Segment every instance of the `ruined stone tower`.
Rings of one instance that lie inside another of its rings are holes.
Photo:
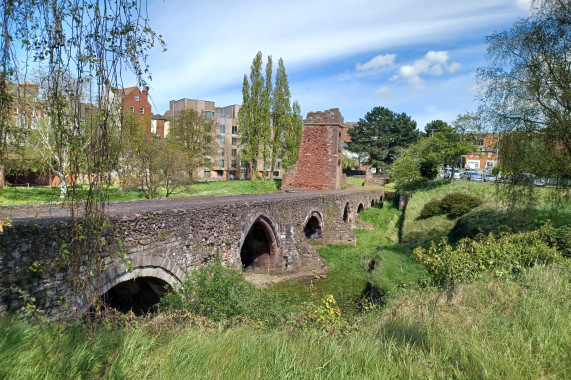
[[[343,118],[337,107],[323,112],[309,112],[307,116],[302,135],[298,161],[294,166],[284,177],[282,183],[282,189],[295,189],[326,190],[339,189],[346,184],[346,178],[342,171],[343,146],[346,129]]]

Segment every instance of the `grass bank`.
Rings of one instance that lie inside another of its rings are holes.
[[[458,180],[451,183],[447,180],[431,181],[414,192],[408,203],[402,229],[402,242],[411,244],[422,245],[428,244],[432,241],[439,241],[444,237],[451,237],[451,231],[454,237],[473,235],[479,231],[487,233],[502,225],[507,225],[518,229],[535,228],[544,221],[548,219],[552,220],[556,227],[571,223],[571,203],[561,204],[554,208],[549,201],[549,189],[535,189],[538,193],[538,201],[536,207],[523,213],[517,213],[501,204],[497,186],[504,186],[487,183]],[[421,211],[425,204],[434,199],[441,199],[447,194],[459,192],[480,198],[484,201],[481,206],[460,218],[450,219],[445,215],[439,215],[424,219],[419,218]]]
[[[568,317],[571,312],[570,286],[571,270],[569,265],[555,267],[536,267],[515,280],[484,279],[462,287],[451,303],[436,290],[408,291],[393,296],[385,308],[362,314],[352,330],[342,334],[333,334],[314,328],[306,328],[285,324],[273,329],[251,324],[198,326],[185,324],[162,325],[159,321],[135,324],[127,328],[98,327],[90,340],[84,327],[33,324],[20,320],[0,319],[0,378],[19,379],[122,378],[155,379],[195,378],[200,379],[317,379],[454,378],[458,379],[491,378],[525,379],[534,378],[567,378],[570,373],[571,332],[568,325]]]

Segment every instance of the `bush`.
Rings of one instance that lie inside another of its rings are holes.
[[[203,316],[215,321],[220,321],[224,319],[246,314],[250,304],[256,296],[256,290],[253,284],[246,282],[242,273],[236,270],[223,266],[219,256],[217,259],[187,274],[187,279],[171,293],[166,294],[161,300],[161,308],[172,310],[186,310],[198,315]]]
[[[457,192],[449,194],[442,198],[441,203],[441,207],[451,218],[455,218],[461,216],[465,214],[474,208],[479,206],[482,204],[482,200],[478,198],[464,193]]]
[[[441,206],[441,201],[439,200],[434,199],[426,203],[421,211],[420,216],[423,219],[425,219],[433,216],[442,214],[444,213]]]
[[[563,257],[571,258],[571,225],[567,225],[557,228],[552,227],[546,230],[545,235],[545,239],[548,244],[553,247],[560,251]]]
[[[420,213],[420,217],[424,219],[437,215],[448,214],[448,217],[452,219],[459,217],[467,213],[474,208],[479,206],[482,204],[482,200],[476,197],[467,194],[456,192],[458,193],[452,193],[447,195],[440,200],[433,200],[426,203]]]
[[[507,275],[520,273],[522,269],[538,264],[547,264],[555,262],[562,257],[555,247],[550,247],[546,240],[549,232],[553,228],[547,223],[536,231],[501,236],[497,239],[492,233],[480,241],[465,239],[460,242],[456,248],[446,243],[444,238],[438,246],[433,242],[430,248],[426,249],[419,247],[413,251],[413,257],[422,263],[431,276],[434,283],[438,285],[443,285],[449,282],[455,283],[472,280],[480,276],[483,271],[490,271],[495,275],[501,277]]]

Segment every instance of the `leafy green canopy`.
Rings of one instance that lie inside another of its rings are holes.
[[[348,150],[364,156],[368,156],[366,161],[374,167],[383,168],[393,163],[397,156],[399,148],[407,147],[418,140],[420,134],[416,129],[416,122],[404,113],[399,114],[395,113],[384,107],[375,107],[366,114],[364,118],[360,119],[356,127],[348,131],[352,141],[348,143]]]
[[[478,77],[483,89],[481,100],[481,110],[495,129],[501,132],[500,149],[502,172],[509,174],[523,172],[554,179],[559,186],[568,186],[571,176],[571,3],[561,0],[541,0],[533,2],[531,17],[517,20],[509,30],[495,33],[487,37],[489,65],[478,70]]]

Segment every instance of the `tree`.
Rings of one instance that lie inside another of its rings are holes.
[[[242,91],[243,95],[243,103],[238,116],[241,128],[241,141],[243,145],[242,156],[243,160],[249,163],[249,167],[252,179],[257,179],[257,174],[258,160],[266,156],[264,143],[265,145],[269,139],[264,141],[264,137],[267,137],[269,129],[269,108],[270,102],[268,97],[267,99],[268,92],[266,88],[267,84],[264,80],[262,73],[262,53],[258,52],[251,65],[250,82],[248,82],[248,78],[245,74]]]
[[[275,88],[272,94],[272,108],[271,112],[272,120],[272,132],[271,153],[270,170],[273,174],[277,158],[284,158],[288,149],[288,137],[293,135],[292,130],[294,120],[292,117],[292,111],[290,103],[290,91],[284,64],[281,57],[278,62],[278,66],[276,76]]]
[[[445,122],[441,120],[434,120],[430,122],[425,126],[426,137],[430,137],[434,135],[434,133],[443,132],[448,133],[452,132],[452,127],[451,127]]]
[[[170,128],[169,133],[166,138],[170,145],[178,146],[181,155],[183,159],[185,170],[188,180],[193,181],[192,177],[197,168],[210,164],[208,160],[211,152],[215,152],[218,147],[216,140],[212,137],[216,135],[217,124],[214,119],[208,119],[205,114],[189,109],[180,112],[170,119]]]
[[[301,142],[301,136],[303,132],[303,119],[301,113],[301,108],[298,102],[294,100],[292,107],[291,121],[289,124],[289,129],[286,130],[285,137],[285,147],[282,158],[283,169],[286,169],[297,162],[299,158],[299,150]]]
[[[394,161],[397,156],[399,148],[405,147],[418,140],[420,135],[416,128],[416,122],[404,113],[397,114],[384,107],[375,107],[366,114],[364,118],[360,119],[356,127],[348,131],[352,141],[348,144],[348,150],[360,154],[368,155],[368,163],[375,167],[384,167],[389,165]]]
[[[262,61],[262,53],[258,52],[252,64],[251,69],[250,82],[245,74],[242,88],[243,102],[238,117],[242,133],[241,141],[243,145],[242,160],[248,162],[254,180],[257,176],[258,161],[262,159],[263,175],[268,171],[273,175],[277,160],[281,159],[285,169],[297,161],[303,125],[299,103],[290,104],[291,95],[283,59],[279,59],[276,74],[275,85],[272,85],[272,59],[269,55],[264,78],[261,73]]]
[[[489,66],[478,70],[478,78],[483,90],[481,97],[481,110],[491,124],[501,132],[500,147],[502,172],[516,173],[520,170],[539,176],[557,179],[557,184],[563,184],[570,178],[571,146],[571,8],[569,1],[557,0],[537,0],[533,3],[531,17],[517,20],[509,30],[495,33],[487,37]],[[521,167],[523,157],[529,156],[530,149],[543,152],[536,158],[540,161],[526,168]]]

